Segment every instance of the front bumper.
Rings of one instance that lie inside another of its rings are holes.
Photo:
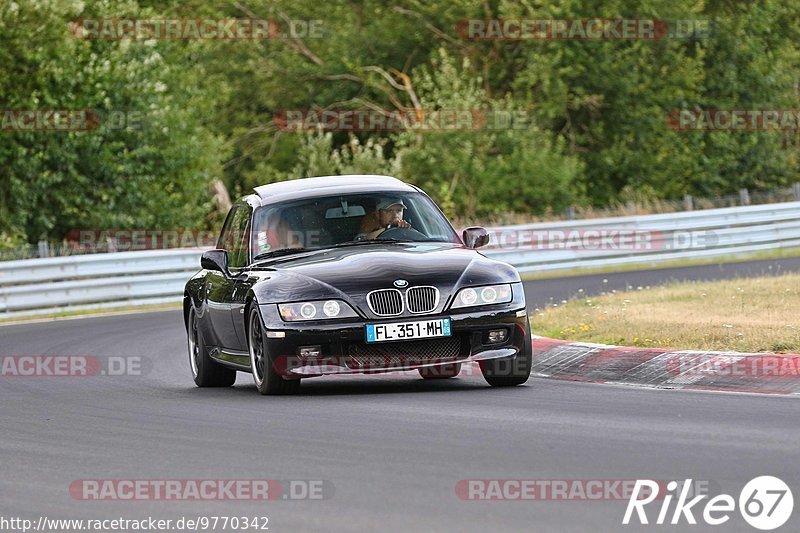
[[[344,321],[289,323],[280,320],[275,303],[260,306],[267,334],[265,341],[275,369],[284,376],[307,377],[334,374],[357,374],[400,371],[458,363],[503,358],[514,358],[530,349],[528,320],[524,302],[514,301],[491,308],[463,310],[459,312],[377,320],[360,318]],[[366,323],[374,324],[434,319],[450,318],[452,336],[408,341],[366,343]],[[504,342],[493,343],[488,341],[488,331],[504,328],[508,334]],[[320,346],[320,355],[316,357],[301,357],[299,349],[307,346]]]

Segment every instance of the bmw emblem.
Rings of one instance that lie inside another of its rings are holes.
[[[408,286],[408,282],[403,279],[399,279],[394,281],[394,286],[398,288],[404,288]]]

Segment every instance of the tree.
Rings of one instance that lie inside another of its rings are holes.
[[[63,0],[45,0],[37,3],[7,4],[0,9],[0,31],[6,40],[0,51],[0,98],[6,110],[92,109],[100,124],[89,131],[4,131],[0,152],[0,234],[23,235],[29,242],[46,236],[58,238],[75,228],[168,228],[200,226],[213,210],[208,185],[219,169],[220,141],[201,125],[203,107],[212,105],[197,83],[203,72],[185,64],[186,44],[78,39],[70,30],[69,22],[82,17],[118,17],[125,14],[153,15],[132,2],[96,2],[85,11],[82,2]]]

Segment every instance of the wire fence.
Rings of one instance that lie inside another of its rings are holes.
[[[613,204],[605,208],[594,208],[589,206],[569,207],[561,213],[549,213],[540,216],[518,213],[506,213],[484,221],[484,226],[499,226],[543,222],[552,222],[628,216],[670,213],[752,205],[759,205],[800,201],[800,182],[790,186],[762,191],[752,191],[743,188],[738,193],[714,197],[695,197],[687,194],[680,200],[645,199],[639,198]],[[465,227],[474,223],[456,217],[454,221],[458,227]]]

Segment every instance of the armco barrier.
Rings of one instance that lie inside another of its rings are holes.
[[[39,313],[63,308],[110,307],[122,305],[144,305],[156,303],[179,302],[183,294],[183,289],[187,279],[199,270],[199,261],[203,250],[193,249],[173,249],[169,250],[124,252],[2,262],[0,266],[0,318]]]
[[[624,265],[636,263],[651,264],[675,259],[717,257],[768,250],[800,247],[800,202],[783,203],[664,214],[542,223],[491,228],[493,239],[489,246],[481,249],[487,256],[513,264],[523,273]],[[186,280],[198,270],[202,249],[172,249],[168,250],[124,252],[53,258],[0,262],[0,318],[42,313],[65,308],[107,307],[180,301]],[[525,239],[535,234],[551,235],[555,232],[585,234],[598,229],[645,232],[649,237],[650,246],[639,249],[627,249],[623,247],[575,247],[566,242],[534,243]]]
[[[621,217],[563,222],[542,223],[494,228],[494,233],[499,236],[486,250],[486,255],[515,265],[521,273],[565,270],[583,268],[618,266],[637,263],[654,264],[659,262],[692,258],[718,257],[769,250],[800,247],[800,202],[785,203],[650,215]],[[628,250],[611,248],[585,249],[553,246],[544,248],[504,242],[504,235],[515,235],[524,241],[526,236],[537,233],[541,234],[554,231],[575,232],[594,230],[600,228],[605,230],[636,231],[646,232],[653,238],[649,249]]]

